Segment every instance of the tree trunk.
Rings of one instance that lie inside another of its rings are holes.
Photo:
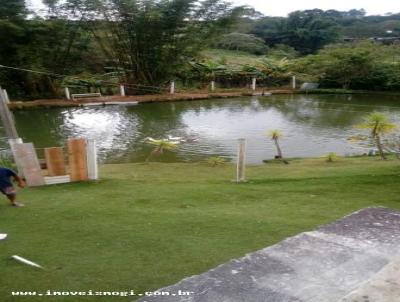
[[[146,158],[145,162],[148,163],[153,156],[157,154],[162,154],[162,147],[158,146],[156,148],[152,150],[148,157]]]
[[[377,135],[375,137],[377,147],[380,155],[383,160],[386,160],[387,159],[384,153],[383,147],[381,142],[380,137],[381,136]]]
[[[279,145],[278,139],[276,137],[274,140],[276,147],[278,155],[278,158],[282,159],[283,157],[281,149]]]

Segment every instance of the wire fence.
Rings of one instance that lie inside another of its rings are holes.
[[[213,91],[221,89],[243,89],[252,90],[259,89],[263,90],[276,88],[285,89],[292,89],[300,86],[303,82],[297,78],[295,83],[293,77],[294,76],[290,75],[275,77],[261,77],[250,72],[228,75],[215,75],[214,77],[205,79],[201,78],[188,80],[182,79],[173,79],[160,85],[155,85],[132,83],[123,80],[123,77],[114,80],[100,79],[93,77],[86,77],[56,73],[12,66],[0,65],[0,69],[4,69],[37,74],[60,79],[61,81],[59,88],[68,88],[72,94],[81,94],[99,92],[103,95],[117,95],[121,94],[121,89],[124,89],[123,95],[153,94],[183,92],[198,90],[203,90]],[[63,95],[62,90],[58,94]]]

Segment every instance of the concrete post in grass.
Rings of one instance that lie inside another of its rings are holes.
[[[213,81],[215,80],[211,81],[211,91],[215,91],[215,81]]]
[[[296,76],[292,76],[292,89],[296,89]]]
[[[65,96],[67,100],[70,100],[71,99],[70,92],[68,87],[65,87],[64,91],[65,89]]]
[[[121,84],[120,87],[120,95],[123,97],[125,97],[126,93],[125,95],[125,89],[124,85]]]
[[[252,86],[251,86],[253,91],[257,90],[256,89],[256,79],[254,76],[252,79]]]
[[[98,171],[97,154],[96,143],[94,139],[87,139],[86,152],[87,150],[87,161],[88,179],[91,180],[97,180],[98,178]]]
[[[170,94],[174,94],[175,92],[175,82],[173,81],[171,81],[170,86]]]
[[[237,183],[244,182],[245,180],[245,167],[246,147],[246,139],[242,138],[238,140],[238,146],[237,165],[237,174],[236,181]]]

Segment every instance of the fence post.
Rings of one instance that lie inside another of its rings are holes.
[[[170,94],[174,94],[175,92],[175,82],[173,81],[171,81],[170,86]]]
[[[125,89],[124,85],[121,84],[120,87],[120,94],[123,98],[125,95]]]
[[[68,87],[65,87],[65,96],[67,100],[70,100],[71,99],[70,92]]]
[[[296,89],[296,76],[292,76],[292,89]]]
[[[87,155],[87,161],[88,179],[91,180],[97,180],[98,178],[98,171],[97,158],[97,154],[96,143],[94,139],[89,139],[88,138],[86,147]]]
[[[245,163],[246,143],[246,139],[242,138],[238,140],[239,145],[238,146],[237,165],[237,174],[236,181],[237,183],[246,181],[245,180]]]
[[[256,78],[254,78],[256,77],[252,78],[252,90],[255,91],[256,89]]]
[[[215,91],[215,81],[211,81],[211,91]]]

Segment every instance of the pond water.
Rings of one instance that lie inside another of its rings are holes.
[[[165,138],[169,135],[187,140],[172,152],[168,151],[154,160],[169,162],[192,162],[199,161],[211,156],[221,156],[231,159],[235,158],[238,138],[247,138],[247,162],[253,164],[261,163],[265,159],[273,158],[275,151],[274,143],[265,135],[269,130],[280,129],[283,134],[281,144],[285,157],[307,157],[322,156],[330,152],[335,152],[340,155],[362,154],[369,149],[348,142],[347,138],[360,132],[353,127],[367,114],[376,111],[387,113],[393,121],[400,123],[400,96],[364,95],[277,95],[268,97],[247,97],[232,99],[219,99],[198,101],[142,104],[135,106],[118,106],[75,108],[61,108],[18,111],[14,112],[19,133],[25,142],[33,142],[40,153],[43,147],[64,145],[67,137],[89,137],[97,140],[99,154],[101,161],[106,163],[139,162],[145,159],[152,147],[145,143],[146,136],[157,139]],[[7,146],[4,131],[0,129],[2,136],[0,143],[3,148]]]

